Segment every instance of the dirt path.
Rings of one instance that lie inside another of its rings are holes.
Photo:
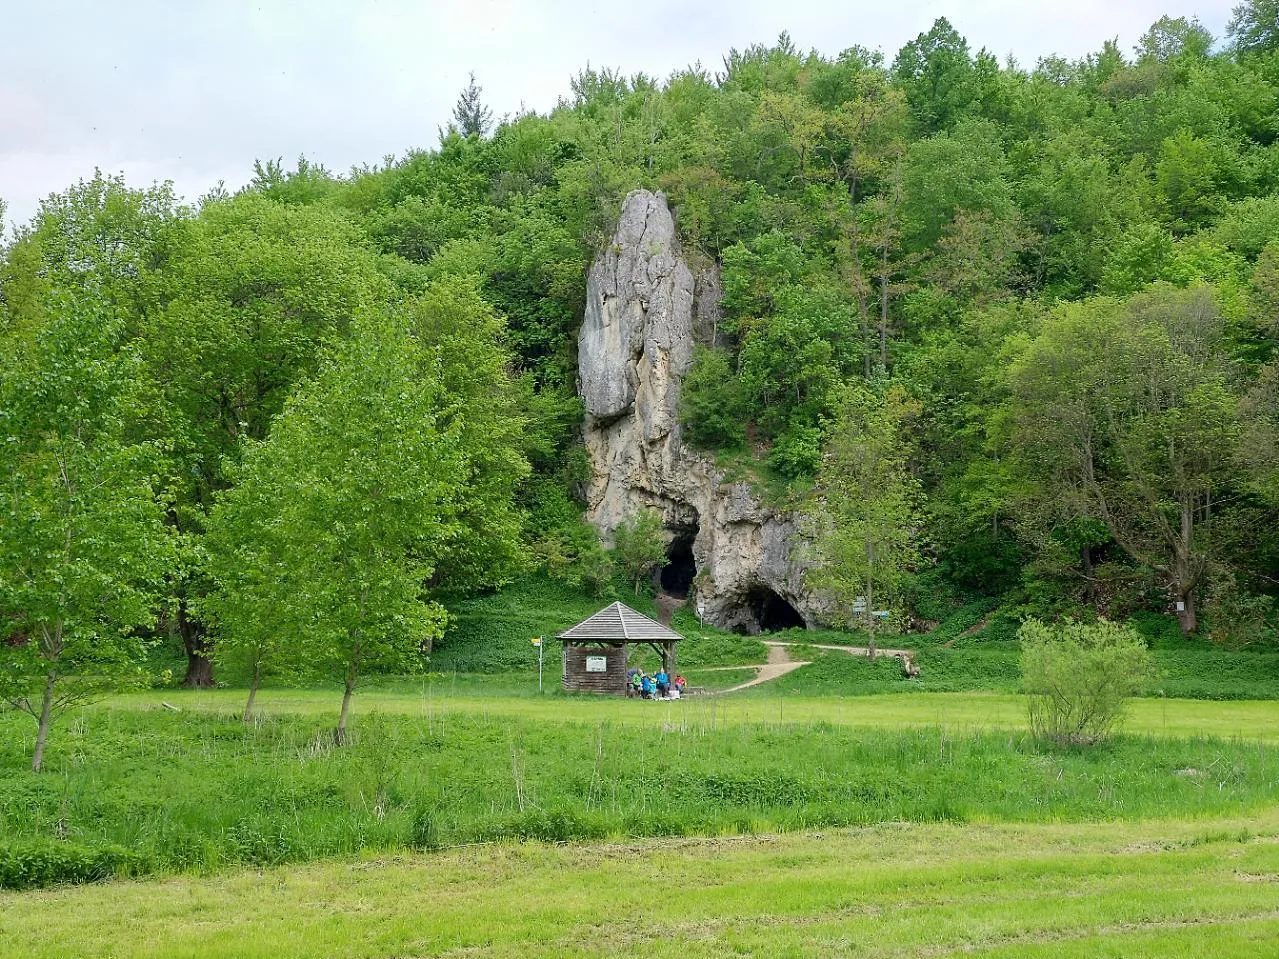
[[[772,681],[809,664],[809,661],[791,660],[789,646],[806,646],[810,648],[845,652],[855,656],[869,656],[869,648],[828,644],[810,644],[770,640],[762,640],[768,649],[767,663],[759,666],[706,667],[704,671],[713,671],[752,668],[757,672],[753,679],[726,689],[715,691],[711,695],[723,695]],[[884,648],[877,648],[876,655],[901,659],[905,671],[910,675],[914,667],[914,652],[907,650]]]
[[[659,591],[656,595],[655,600],[658,616],[658,622],[669,628],[675,611],[687,604],[687,597],[681,597],[673,596],[663,591]]]
[[[786,643],[768,643],[768,662],[764,665],[756,667],[757,673],[753,679],[727,689],[716,691],[715,696],[734,692],[774,680],[808,664],[808,661],[792,661]]]

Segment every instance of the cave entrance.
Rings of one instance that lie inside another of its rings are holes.
[[[806,628],[806,623],[803,617],[789,602],[767,587],[755,587],[748,595],[748,604],[758,623],[761,632],[772,632],[794,628]]]
[[[667,549],[667,564],[660,569],[660,588],[669,595],[682,598],[687,597],[697,572],[693,552],[693,545],[697,533],[693,531],[677,531]]]

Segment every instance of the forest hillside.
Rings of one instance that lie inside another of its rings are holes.
[[[0,267],[0,620],[19,673],[55,679],[49,661],[135,670],[138,636],[180,637],[190,657],[188,682],[209,683],[219,647],[258,674],[325,667],[352,687],[365,671],[411,669],[450,623],[449,604],[536,571],[573,586],[607,592],[621,561],[582,519],[584,470],[575,353],[589,266],[609,241],[626,194],[641,187],[665,194],[689,264],[720,274],[721,320],[683,383],[684,440],[811,523],[817,581],[836,598],[835,626],[882,605],[892,630],[923,630],[973,602],[1041,618],[1175,614],[1183,630],[1229,646],[1275,642],[1279,569],[1279,30],[1269,0],[1240,5],[1227,37],[1213,37],[1195,20],[1161,18],[1131,51],[1106,41],[1081,61],[1003,62],[942,20],[893,55],[851,46],[835,57],[798,50],[786,36],[662,78],[583,70],[554,111],[493,119],[473,82],[435,145],[346,172],[263,159],[247,189],[180,204],[169,189],[97,174],[52,197],[4,244]]]

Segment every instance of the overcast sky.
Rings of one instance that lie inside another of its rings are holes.
[[[1083,56],[1115,36],[1126,51],[1161,14],[1196,16],[1220,38],[1234,0],[818,0],[699,0],[695,3],[567,0],[344,0],[0,0],[0,192],[14,221],[30,218],[42,197],[100,169],[124,173],[133,186],[172,179],[179,194],[194,199],[222,179],[231,189],[247,182],[254,158],[306,156],[338,171],[419,146],[433,146],[470,69],[475,71],[488,102],[498,117],[524,106],[543,113],[568,91],[569,78],[586,64],[662,76],[696,61],[715,70],[728,49],[771,40],[786,29],[799,47],[834,54],[854,44],[882,49],[888,58],[940,16],[948,16],[975,50],[983,46],[1030,66],[1042,55]]]

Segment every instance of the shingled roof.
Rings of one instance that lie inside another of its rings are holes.
[[[677,641],[684,638],[667,627],[619,602],[615,602],[560,635],[556,638],[566,641],[610,641],[632,642]]]

